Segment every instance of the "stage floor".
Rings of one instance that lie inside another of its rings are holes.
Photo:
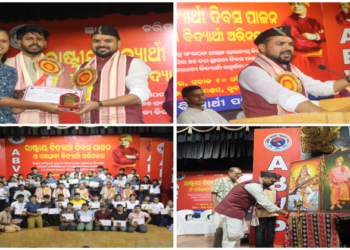
[[[173,232],[169,232],[167,228],[148,225],[148,233],[140,233],[136,232],[132,233],[107,231],[108,232],[98,231],[73,231],[59,231],[58,226],[31,229],[22,229],[21,231],[14,233],[0,233],[0,248],[17,247],[24,247],[28,248],[35,247],[52,247],[56,248],[65,247],[77,247],[81,248],[85,246],[89,247],[98,248],[109,247],[107,248],[118,247],[130,247],[128,248],[142,247],[173,248]]]

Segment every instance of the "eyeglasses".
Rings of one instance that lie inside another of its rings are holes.
[[[201,97],[205,97],[207,96],[203,93],[201,94],[196,94],[192,95],[192,97],[197,98]]]
[[[240,177],[244,175],[242,174],[238,174],[236,173],[235,175]]]

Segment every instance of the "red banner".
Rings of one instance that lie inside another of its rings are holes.
[[[173,57],[172,53],[173,39],[173,13],[161,14],[150,13],[147,15],[132,15],[126,16],[118,14],[114,14],[106,15],[102,18],[90,18],[82,20],[71,20],[61,21],[56,20],[50,21],[41,20],[37,22],[31,20],[30,24],[37,24],[45,27],[51,34],[47,42],[47,47],[43,53],[48,57],[56,59],[67,66],[72,77],[78,66],[95,56],[91,49],[91,34],[100,26],[105,24],[116,25],[122,42],[119,50],[123,54],[141,59],[151,68],[152,72],[148,80],[149,85],[152,95],[143,105],[143,116],[145,123],[170,123],[170,118],[162,108],[161,104],[165,101],[164,93],[173,74]],[[11,30],[21,25],[29,23],[17,22],[19,23],[0,23],[0,26]],[[8,57],[13,57],[20,51],[12,47],[8,53]]]
[[[214,180],[227,176],[227,171],[214,172],[212,171],[203,171],[199,172],[177,172],[177,210],[182,210],[186,209],[195,210],[205,210],[212,209],[211,194],[212,189]],[[238,181],[245,181],[253,178],[251,173],[243,173],[243,176]]]
[[[316,79],[322,80],[339,79],[339,77],[332,75],[326,71],[322,71],[317,68],[318,64],[329,66],[334,70],[338,69],[347,70],[350,63],[350,52],[348,44],[350,31],[345,28],[350,22],[344,21],[348,24],[341,25],[336,22],[336,17],[340,12],[339,3],[318,3],[312,2],[303,4],[302,8],[306,10],[303,24],[291,21],[292,8],[288,2],[274,3],[228,3],[178,3],[177,14],[177,110],[179,115],[187,106],[181,95],[181,90],[186,86],[196,85],[201,87],[206,94],[206,107],[217,111],[241,108],[241,96],[238,81],[238,75],[244,67],[254,61],[259,49],[252,41],[263,31],[277,26],[288,25],[298,31],[294,35],[294,57],[292,63],[306,74]],[[300,26],[304,32],[300,35]],[[307,38],[307,34],[313,35]]]
[[[143,182],[143,176],[150,175],[151,161],[151,149],[152,139],[150,138],[140,138],[140,162],[142,162],[143,166],[140,170],[139,174]]]
[[[1,166],[2,166],[1,168],[1,172],[0,176],[5,176],[7,177],[6,164],[5,146],[5,139],[0,139],[0,162],[2,163]]]
[[[261,171],[269,171],[274,172],[282,176],[279,181],[274,184],[275,187],[281,197],[281,208],[283,208],[286,202],[286,197],[287,183],[289,171],[289,163],[301,160],[301,137],[300,128],[272,128],[270,129],[256,129],[254,133],[254,144],[253,167],[253,178],[258,178]],[[286,219],[282,216],[278,216],[276,223],[276,235],[274,245],[283,245],[284,237],[286,226]],[[250,244],[254,244],[255,240],[254,234],[254,230],[251,229]]]

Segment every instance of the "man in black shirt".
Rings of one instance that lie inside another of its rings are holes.
[[[32,172],[32,176],[34,180],[39,176],[41,179],[42,181],[44,177],[42,173],[40,173],[37,171],[37,167],[33,167],[31,168]]]
[[[54,224],[54,215],[50,214],[44,214],[42,215],[43,225],[44,227],[51,226],[55,225]],[[44,208],[55,208],[55,205],[53,201],[52,203],[49,195],[45,195],[43,196],[44,202],[41,203],[43,209]]]
[[[111,218],[113,225],[111,228],[112,231],[121,231],[126,232],[127,228],[128,217],[127,212],[125,212],[122,204],[118,204],[117,207],[117,209],[114,209],[112,212]],[[125,221],[125,226],[118,226],[118,222],[114,227],[114,221]]]
[[[125,173],[125,168],[120,168],[119,171],[119,173],[115,175],[114,179],[116,180],[118,175],[122,175],[124,180],[125,178],[126,180],[127,176]]]

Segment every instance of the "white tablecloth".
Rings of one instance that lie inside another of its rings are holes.
[[[178,222],[177,231],[177,235],[181,235],[200,234],[206,234],[210,236],[212,236],[214,235],[213,230],[213,224],[206,220],[201,220],[195,221],[197,220],[192,220],[190,221],[180,221]]]

